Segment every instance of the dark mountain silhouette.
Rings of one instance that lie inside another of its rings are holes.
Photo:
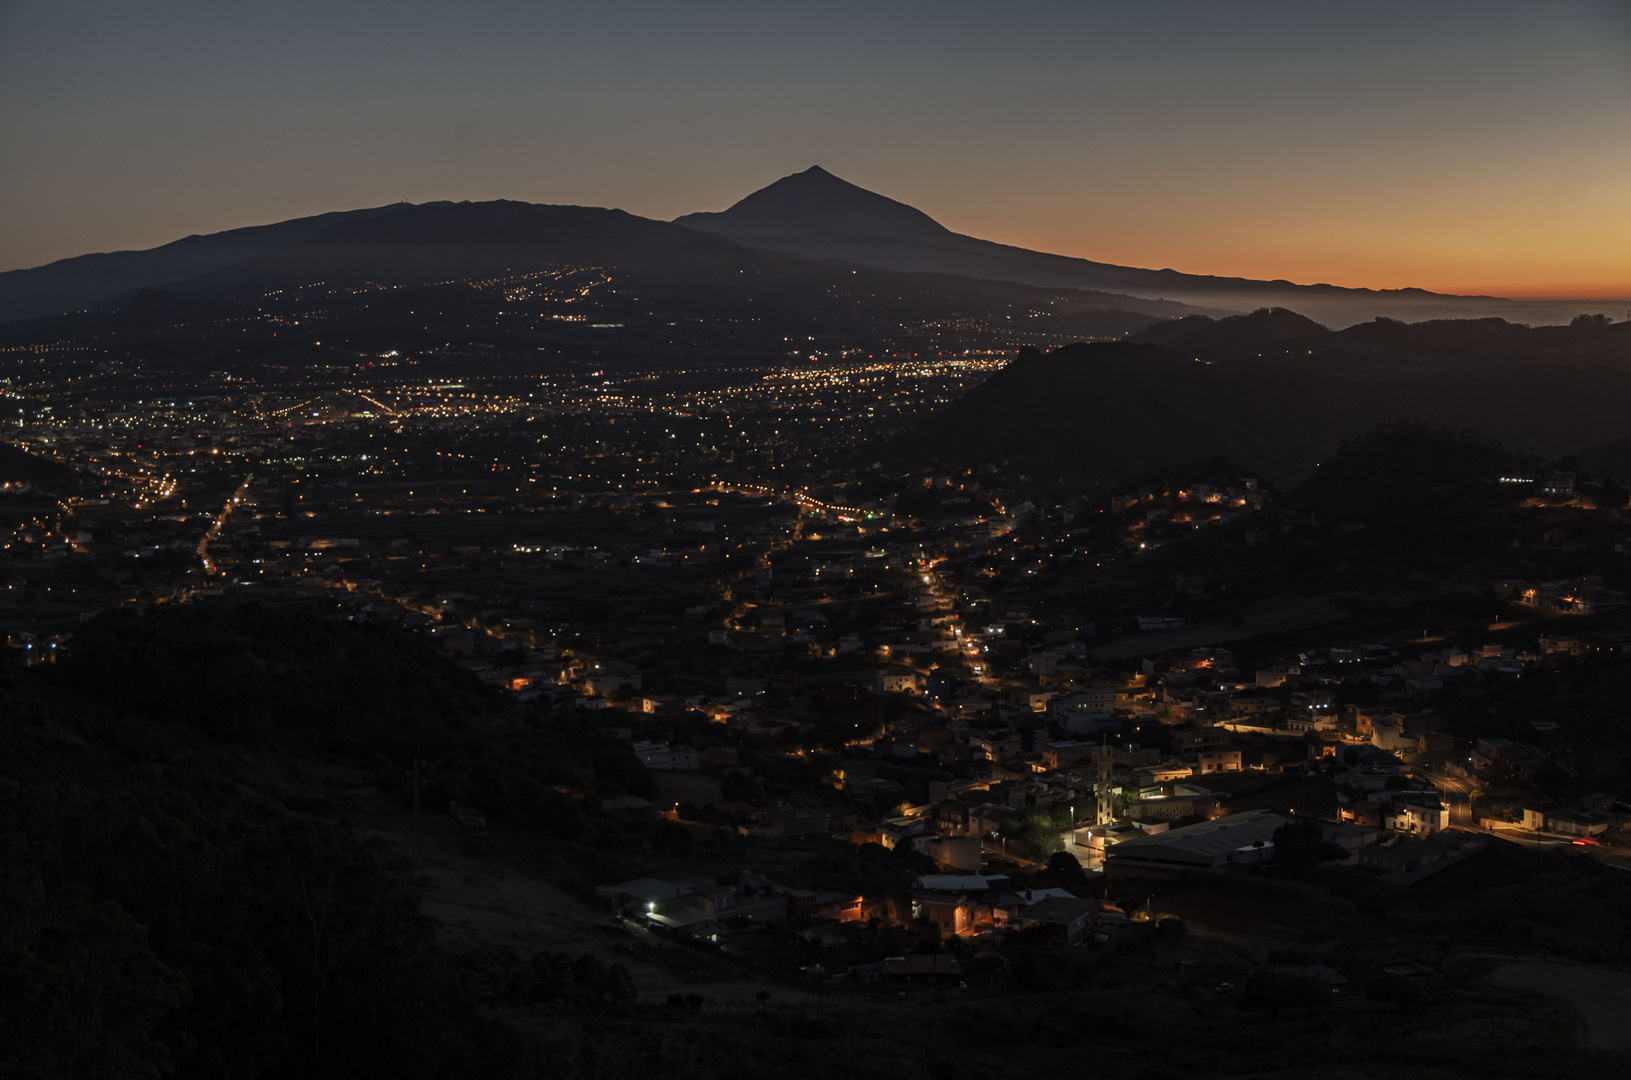
[[[73,467],[33,453],[7,442],[0,442],[0,482],[7,484],[27,483],[49,492],[69,493],[79,490],[85,477],[79,470]]]
[[[1414,289],[1372,290],[1190,274],[1169,269],[1142,269],[1026,250],[952,232],[918,209],[847,182],[818,167],[779,180],[717,214],[687,214],[674,224],[767,251],[848,266],[962,276],[1055,289],[1091,290],[1121,297],[1104,308],[1145,311],[1136,300],[1166,299],[1198,307],[1245,313],[1261,307],[1289,307],[1327,325],[1344,326],[1380,315],[1414,320],[1492,315],[1540,324],[1566,320],[1579,310],[1579,303],[1518,302],[1491,297],[1455,297]],[[0,321],[13,321],[120,302],[135,290],[176,285],[317,237],[333,227],[416,208],[398,205],[325,214],[179,240],[147,251],[116,251],[0,273]],[[489,251],[505,246],[488,236]]]
[[[1370,422],[1368,412],[1350,396],[1332,392],[1331,381],[1321,376],[1262,367],[1206,365],[1147,344],[1110,343],[1070,346],[1045,355],[1030,349],[947,409],[924,422],[905,442],[911,453],[976,462],[1037,458],[1083,479],[1109,481],[1173,464],[1219,455],[1284,485],[1305,475],[1335,444],[1340,434],[1363,429]]]
[[[143,289],[136,292],[119,310],[128,326],[155,331],[164,329],[178,322],[192,322],[241,316],[244,312],[238,304],[202,296],[190,295],[158,289]]]
[[[153,249],[92,254],[61,260],[38,267],[0,273],[0,322],[41,317],[114,301],[124,294],[193,277],[243,260],[270,248],[308,239],[341,222],[388,213],[402,205],[324,214],[205,235],[193,235]]]
[[[401,207],[384,214],[340,222],[307,239],[264,250],[244,260],[177,284],[178,291],[230,296],[292,286],[418,285],[439,281],[519,272],[551,264],[646,266],[682,262],[719,268],[722,259],[736,266],[746,254],[733,246],[667,223],[641,218],[619,210],[573,206],[550,206],[503,200],[479,203],[448,203]],[[761,266],[770,260],[753,258]]]
[[[838,178],[817,166],[771,183],[720,213],[693,213],[676,219],[676,223],[702,231],[725,235],[740,242],[776,250],[804,249],[791,252],[810,258],[846,259],[853,245],[894,241],[954,247],[961,238],[921,211]],[[911,266],[900,269],[942,269],[938,267]]]
[[[744,287],[764,287],[792,311],[825,305],[821,297],[800,290],[827,290],[843,277],[832,268],[758,250],[709,234],[611,209],[497,201],[405,207],[380,216],[343,222],[310,239],[268,250],[237,264],[177,285],[178,291],[230,297],[321,281],[328,286],[407,285],[521,272],[535,267],[565,264],[614,268],[651,288],[659,287],[707,312]],[[980,293],[1041,303],[1058,296],[1059,290],[1021,289],[949,275],[869,274],[857,283],[907,294]],[[1183,312],[1186,306],[1076,290],[1067,299],[1066,308],[1133,312],[1140,318],[1118,320],[1118,333],[1146,325],[1163,311]]]
[[[796,261],[780,253],[773,257],[717,236],[611,209],[500,202],[406,204],[318,216],[185,239],[153,250],[85,256],[0,275],[0,322],[21,322],[83,309],[123,309],[134,294],[144,289],[231,298],[322,284],[355,288],[368,285],[419,286],[552,264],[615,267],[625,273],[640,271],[686,284],[693,298],[724,276],[789,267]],[[1085,337],[1125,334],[1158,319],[1196,310],[1190,305],[1075,289],[1067,304],[1072,310],[1129,313],[1081,325]],[[856,188],[873,213],[851,207],[845,213],[891,235],[944,230],[918,211]],[[932,287],[967,294],[992,287],[989,282],[951,280]],[[916,222],[904,232],[888,223],[897,209]],[[1014,297],[1013,283],[1003,278],[1001,294]]]
[[[753,246],[806,258],[909,271],[947,273],[1045,286],[1089,289],[1178,300],[1195,305],[1247,311],[1263,307],[1289,307],[1328,325],[1342,326],[1379,316],[1415,319],[1503,314],[1539,323],[1569,318],[1568,305],[1517,302],[1488,297],[1456,297],[1417,289],[1375,290],[1188,274],[1169,269],[1140,269],[1032,251],[951,232],[917,209],[846,182],[817,166],[777,181],[718,213],[695,213],[676,218],[676,223]]]
[[[1567,325],[1532,327],[1496,318],[1468,320],[1435,320],[1411,323],[1382,318],[1334,332],[1296,313],[1280,309],[1262,309],[1247,315],[1215,319],[1201,314],[1154,325],[1133,334],[1130,340],[1155,344],[1181,355],[1210,362],[1264,363],[1362,379],[1418,377],[1454,373],[1478,376],[1543,362],[1570,365],[1612,364],[1631,365],[1631,323],[1605,324],[1584,316]]]
[[[1361,520],[1370,525],[1410,526],[1419,529],[1439,529],[1476,520],[1482,512],[1515,504],[1528,492],[1495,482],[1502,476],[1534,470],[1536,460],[1504,449],[1500,443],[1474,430],[1458,431],[1447,426],[1414,421],[1385,423],[1342,442],[1309,478],[1285,498],[1286,507],[1314,511],[1327,521]]]
[[[1379,424],[1410,419],[1485,432],[1518,452],[1554,458],[1589,443],[1623,437],[1631,425],[1631,368],[1606,365],[1511,367],[1475,378],[1462,373],[1416,375],[1408,379],[1345,379],[1308,368],[1290,368],[1259,362],[1209,363],[1163,350],[1154,344],[1126,342],[1066,346],[1046,355],[1030,350],[898,443],[904,457],[973,463],[1035,458],[1069,476],[1107,482],[1169,464],[1219,454],[1287,489],[1307,478],[1341,443]]]
[[[1238,358],[1243,354],[1255,354],[1267,343],[1298,342],[1311,338],[1322,338],[1330,334],[1328,328],[1298,313],[1282,308],[1261,308],[1249,314],[1216,319],[1203,315],[1197,315],[1154,325],[1134,335],[1131,340],[1156,344],[1181,355],[1192,353],[1199,359]]]
[[[1532,323],[1562,322],[1578,312],[1579,304],[1511,301],[1498,298],[1445,296],[1416,289],[1372,290],[1200,275],[1122,266],[1038,252],[953,233],[916,208],[866,190],[814,167],[757,191],[723,212],[688,214],[671,224],[779,255],[846,266],[959,276],[1052,289],[1084,290],[1104,294],[1103,309],[1148,312],[1150,301],[1163,299],[1225,313],[1277,307],[1292,309],[1329,326],[1345,326],[1379,316],[1414,319],[1500,316]],[[154,249],[89,255],[0,274],[0,322],[16,321],[98,306],[116,305],[141,288],[169,288],[329,235],[331,230],[413,210],[443,210],[454,204],[436,203],[415,207],[406,204],[327,214],[183,239]],[[541,226],[556,256],[613,261],[617,246],[598,250],[581,229],[575,245],[564,217],[548,227],[518,219],[524,203],[473,204],[516,208],[519,235],[503,237],[503,223],[488,218],[495,231],[465,239],[443,236],[444,252],[456,249],[465,257],[459,271],[536,255]],[[394,247],[379,234],[341,231],[327,239],[338,270],[380,280],[369,268],[369,242]],[[557,207],[579,213],[579,225],[598,225],[602,242],[615,232],[609,216],[621,211]],[[239,274],[234,280],[245,284],[278,268],[276,258]],[[423,259],[395,272],[408,278],[434,267]],[[355,249],[346,257],[335,245],[348,236]],[[450,227],[472,224],[467,214],[446,219]],[[624,231],[642,219],[622,213]],[[435,228],[426,218],[409,218],[413,223]]]
[[[1021,256],[1077,268],[1098,265],[1004,248],[951,233],[917,210],[814,170],[774,184],[721,215],[685,221],[740,232],[739,240],[611,209],[512,202],[405,204],[180,242],[199,261],[253,249],[247,256],[188,277],[125,291],[94,310],[8,323],[0,338],[12,347],[71,341],[113,348],[163,338],[138,358],[168,371],[184,355],[187,370],[231,369],[210,350],[268,340],[481,340],[528,351],[588,352],[602,362],[675,360],[696,354],[778,356],[806,346],[921,351],[1057,346],[1066,341],[1133,337],[1187,361],[1260,368],[1284,382],[1290,369],[1323,379],[1393,383],[1463,377],[1433,417],[1450,421],[1462,407],[1490,416],[1533,394],[1521,375],[1528,368],[1631,367],[1631,326],[1585,316],[1569,325],[1532,327],[1495,318],[1407,323],[1383,317],[1332,331],[1304,312],[1271,305],[1239,316],[1212,317],[1182,303],[973,275],[880,269],[826,256],[864,241],[898,253],[909,247],[919,267],[945,263],[936,253]],[[1541,441],[1565,413],[1537,417],[1533,431],[1484,424],[1518,446]],[[565,269],[581,277],[551,299],[517,278]],[[1533,379],[1541,396],[1570,381],[1554,373]],[[1371,422],[1416,414],[1408,410],[1365,412]],[[1279,400],[1287,390],[1265,387],[1252,400]],[[1173,459],[1210,455],[1217,449],[1201,444]],[[805,244],[803,256],[775,250]],[[1478,381],[1500,371],[1506,384]],[[1579,447],[1578,432],[1559,452]]]
[[[166,347],[146,350],[144,362],[172,370],[178,340],[244,346],[263,339],[322,341],[340,335],[355,341],[421,335],[440,343],[455,337],[516,346],[590,351],[603,360],[680,358],[689,351],[785,356],[792,341],[907,351],[1007,347],[1020,343],[1118,337],[1195,309],[1174,303],[958,277],[836,267],[751,248],[722,238],[610,209],[499,201],[408,206],[335,223],[320,233],[94,311],[15,322],[0,329],[0,339],[11,345],[74,340],[106,347],[163,335]],[[205,353],[187,359],[186,368],[232,369]]]
[[[1582,473],[1612,477],[1623,485],[1631,484],[1631,436],[1596,444],[1578,452],[1574,457]]]

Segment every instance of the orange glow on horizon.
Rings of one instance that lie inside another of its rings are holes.
[[[1358,147],[1304,144],[1297,155],[1272,142],[1261,157],[1220,153],[1198,171],[1193,153],[1181,143],[1144,155],[1110,159],[1079,172],[1056,167],[1019,176],[984,166],[956,175],[927,177],[904,168],[856,177],[856,182],[917,207],[954,232],[1024,248],[1117,265],[1205,275],[1382,290],[1412,288],[1447,294],[1544,301],[1598,299],[1617,321],[1627,314],[1608,305],[1631,299],[1631,214],[1623,195],[1631,186],[1631,147],[1564,123],[1546,146],[1526,155],[1480,149],[1479,160],[1463,160],[1420,130],[1397,142]]]
[[[1127,207],[1091,211],[1062,227],[1057,206],[1036,205],[1031,215],[1005,207],[995,215],[986,207],[960,206],[939,219],[955,231],[1015,246],[1121,266],[1173,270],[1191,274],[1382,290],[1414,288],[1450,295],[1502,297],[1515,300],[1599,302],[1618,321],[1631,305],[1631,216],[1616,205],[1539,215],[1518,225],[1456,206],[1397,215],[1392,207],[1307,206],[1277,215],[1261,209],[1261,195],[1243,195],[1237,205],[1140,214]]]

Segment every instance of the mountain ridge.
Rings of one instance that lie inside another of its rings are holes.
[[[1289,307],[1328,325],[1345,326],[1380,316],[1421,319],[1506,315],[1527,317],[1530,321],[1564,320],[1578,312],[1578,302],[1526,302],[1497,297],[1440,294],[1414,287],[1385,290],[1186,273],[1170,269],[1143,269],[1036,251],[955,233],[914,208],[848,183],[816,166],[768,184],[723,211],[681,215],[675,223],[725,236],[738,242],[804,258],[915,272],[941,272],[1041,286],[1105,290],[1146,298],[1165,298],[1205,307],[1248,312],[1263,307]],[[868,225],[883,204],[857,199],[856,191],[891,205],[891,222],[897,226],[909,220],[901,211],[910,211],[935,227],[868,229]],[[861,205],[873,213],[853,213]]]
[[[478,339],[507,351],[588,354],[603,362],[670,363],[691,355],[787,357],[799,341],[805,349],[954,350],[1115,338],[1196,309],[1179,304],[951,276],[840,268],[741,245],[727,239],[614,209],[495,201],[411,205],[334,224],[320,233],[182,281],[137,291],[107,308],[12,322],[0,327],[0,341],[11,347],[72,341],[97,348],[137,348],[145,362],[167,368],[195,346],[234,349],[277,338],[284,343],[423,334],[445,342]],[[229,358],[207,370],[232,370]]]
[[[817,165],[762,187],[723,211],[688,214],[662,224],[785,257],[852,267],[959,276],[984,281],[1115,294],[1130,300],[1162,300],[1227,313],[1282,306],[1338,329],[1379,316],[1413,320],[1497,316],[1530,323],[1567,322],[1587,301],[1516,301],[1498,297],[1451,296],[1414,288],[1380,290],[1136,268],[1031,250],[955,233],[921,210],[839,178]],[[405,203],[330,213],[188,237],[145,251],[103,252],[0,273],[0,322],[12,322],[120,302],[142,288],[170,289],[318,236],[332,228],[417,208],[473,204],[445,202]],[[518,206],[549,205],[500,200]]]
[[[974,465],[1003,459],[1035,460],[1087,481],[1111,481],[1171,464],[1221,455],[1287,489],[1306,479],[1341,442],[1375,426],[1406,419],[1484,432],[1519,452],[1555,458],[1589,445],[1625,437],[1625,404],[1631,400],[1631,371],[1623,364],[1546,365],[1535,358],[1477,378],[1450,367],[1356,379],[1324,370],[1249,360],[1208,363],[1144,341],[1068,345],[1045,354],[1033,348],[896,442],[902,458]]]
[[[387,213],[414,204],[398,203],[350,211],[336,211],[207,234],[193,234],[151,249],[89,253],[36,266],[0,272],[0,323],[59,314],[119,300],[137,291],[181,281],[239,261],[270,248],[310,238],[341,222]]]
[[[1192,315],[1146,327],[1130,335],[1128,340],[1158,345],[1175,353],[1210,363],[1253,363],[1316,371],[1351,379],[1367,380],[1452,373],[1476,377],[1543,362],[1571,365],[1631,365],[1631,323],[1610,324],[1585,316],[1568,324],[1534,327],[1494,317],[1466,320],[1431,320],[1409,323],[1382,318],[1333,330],[1290,310],[1265,308],[1246,315],[1214,319],[1205,315]]]

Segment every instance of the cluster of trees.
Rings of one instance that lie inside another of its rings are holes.
[[[49,684],[133,725],[136,737],[148,738],[165,729],[180,729],[228,747],[259,750],[361,767],[405,808],[413,802],[413,762],[420,762],[419,804],[436,811],[453,802],[477,806],[487,815],[565,839],[596,839],[586,810],[598,795],[655,795],[655,778],[624,744],[607,738],[593,719],[579,713],[528,711],[420,644],[382,630],[296,615],[251,604],[110,613],[86,626],[63,661],[41,676]]]
[[[457,958],[457,966],[461,979],[473,998],[485,1004],[515,1006],[533,1004],[560,1003],[587,1015],[619,1015],[627,1012],[637,996],[627,969],[620,962],[607,963],[589,951],[576,956],[545,950],[524,959],[511,947],[493,947],[474,950]]]
[[[1039,859],[1063,848],[1062,834],[1072,828],[1074,813],[1069,807],[1050,806],[1027,809],[1011,817],[1001,828],[1002,839],[1027,854]]]
[[[1347,854],[1340,846],[1324,839],[1324,830],[1320,821],[1312,819],[1303,819],[1288,822],[1275,830],[1272,838],[1275,862],[1282,868],[1294,870],[1305,870],[1320,863],[1343,859]]]
[[[338,824],[296,817],[277,808],[250,804],[207,779],[133,768],[102,748],[71,744],[58,716],[17,716],[15,696],[3,694],[5,779],[0,781],[0,1014],[0,1073],[7,1075],[200,1076],[204,1075],[333,1076],[496,1075],[525,1056],[514,1032],[479,1016],[419,909],[420,888],[408,868]]]

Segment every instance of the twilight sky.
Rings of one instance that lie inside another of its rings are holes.
[[[211,0],[0,0],[0,270],[91,251],[154,246],[184,235],[399,200],[503,198],[615,206],[655,218],[723,207],[775,178],[814,165],[923,209],[952,229],[997,241],[1122,264],[1312,282],[1526,296],[1631,297],[1631,2],[1460,0],[1309,2],[998,2],[554,0],[281,0],[273,5]]]

